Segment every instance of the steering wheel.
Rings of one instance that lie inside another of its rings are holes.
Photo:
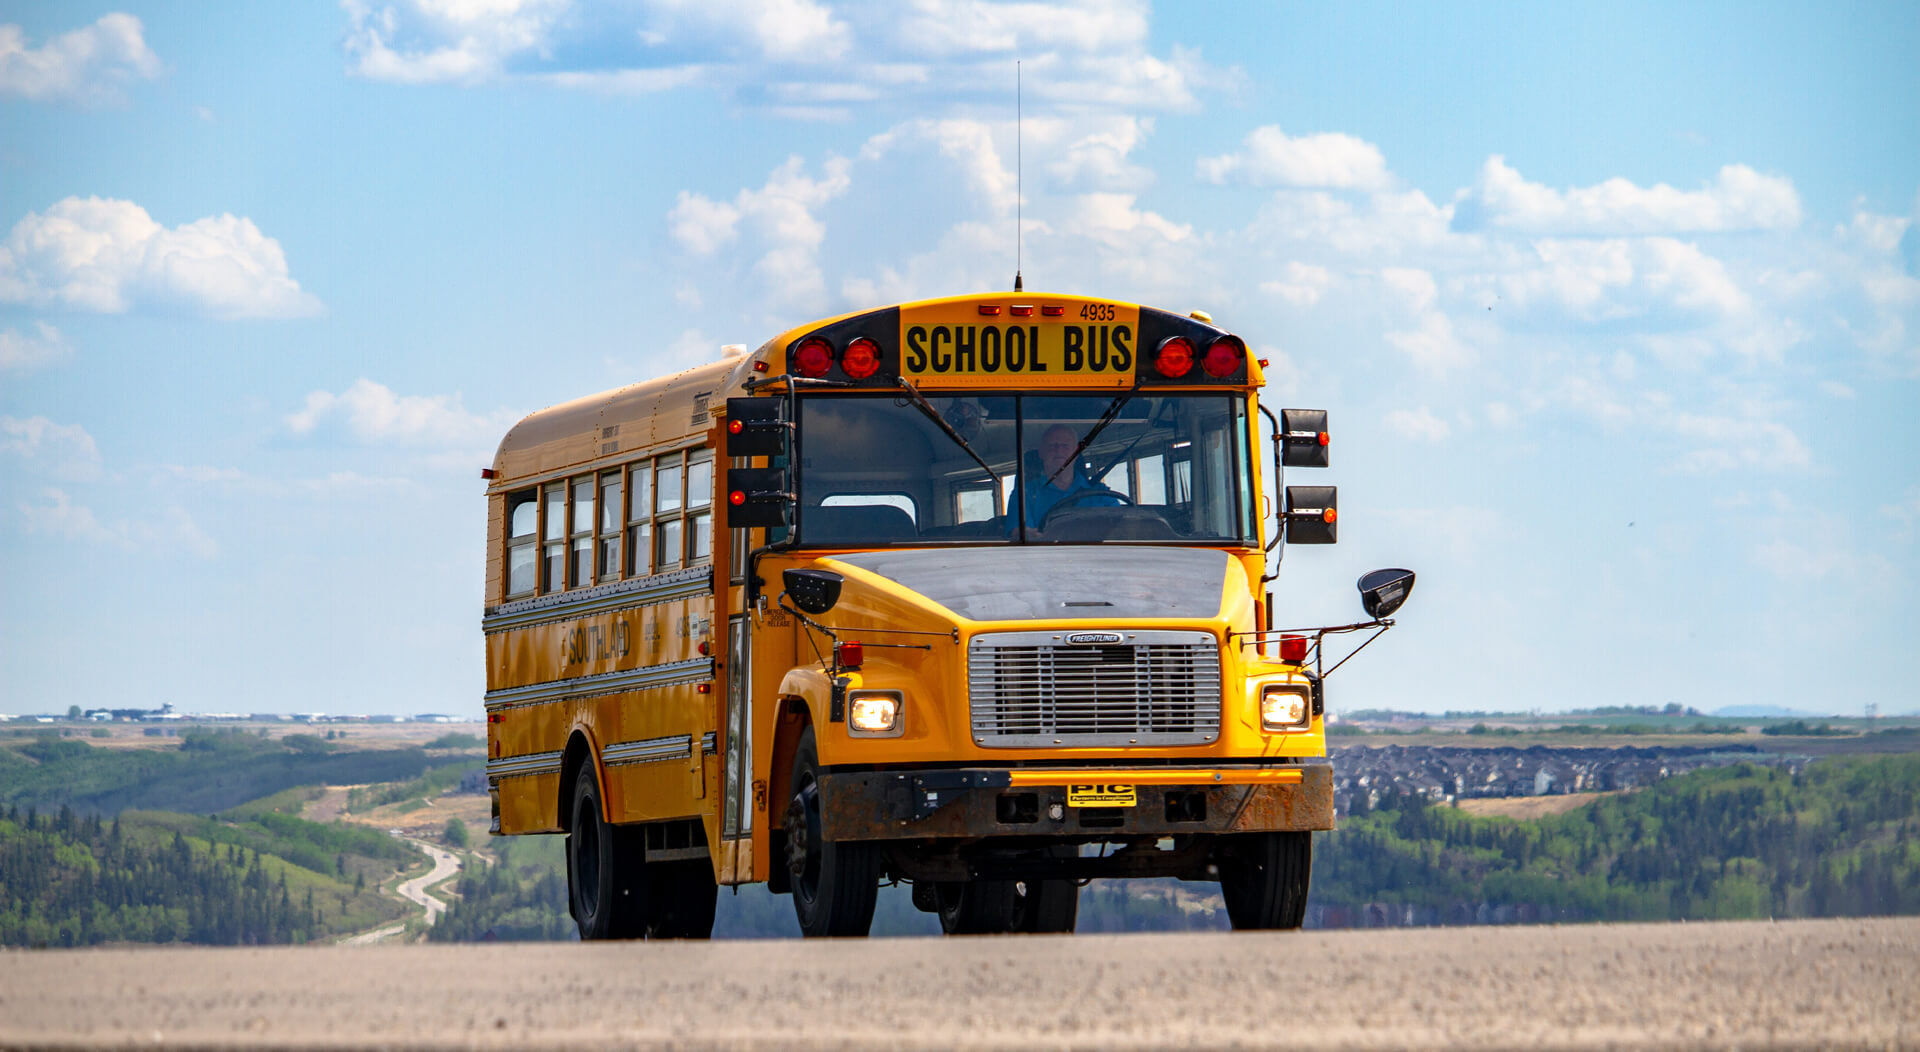
[[[1120,506],[1132,506],[1135,502],[1125,494],[1107,489],[1089,489],[1076,492],[1065,497],[1048,509],[1038,528],[1044,531],[1054,516],[1064,509],[1080,505],[1089,498],[1118,501]]]

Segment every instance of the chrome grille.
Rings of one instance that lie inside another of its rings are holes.
[[[1188,745],[1216,740],[1220,721],[1220,667],[1217,641],[1205,632],[1142,631],[1118,633],[1121,642],[1079,645],[1066,642],[1071,633],[1031,632],[987,634],[974,638],[969,649],[969,697],[972,734],[976,743],[989,747]]]

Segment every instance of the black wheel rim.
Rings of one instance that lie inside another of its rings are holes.
[[[810,909],[818,898],[821,866],[820,851],[820,818],[818,786],[810,772],[805,772],[789,808],[787,820],[787,848],[791,890],[796,899]]]

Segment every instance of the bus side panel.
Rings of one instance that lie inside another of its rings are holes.
[[[603,698],[598,705],[608,803],[614,822],[637,822],[702,816],[713,808],[713,794],[708,790],[702,745],[703,735],[715,729],[710,694],[699,694],[692,683]],[[656,756],[642,756],[623,763],[618,751],[624,748],[656,751]]]
[[[503,778],[500,782],[500,823],[502,835],[558,832],[557,815],[560,774],[548,774]]]
[[[495,633],[488,637],[489,690],[497,690],[684,661],[700,658],[699,645],[712,639],[710,595],[677,600]]]

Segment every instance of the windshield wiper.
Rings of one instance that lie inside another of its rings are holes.
[[[991,467],[941,414],[933,408],[913,383],[904,377],[899,377],[898,384],[908,393],[913,404],[979,465],[993,480],[996,490],[1003,487],[1001,477]]]
[[[1131,400],[1140,389],[1136,386],[1113,400],[1096,423],[1081,441],[1067,460],[1046,479],[1050,484],[1059,474],[1070,466],[1078,463],[1081,455]]]

